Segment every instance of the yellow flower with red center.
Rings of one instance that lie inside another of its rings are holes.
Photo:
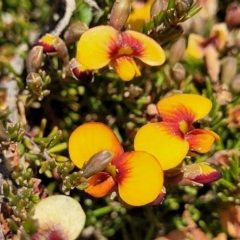
[[[222,50],[225,46],[227,42],[228,32],[228,31],[226,23],[221,23],[219,24],[214,24],[212,28],[209,37],[206,39],[203,37],[197,34],[193,33],[189,35],[188,42],[187,50],[186,51],[187,55],[191,56],[195,58],[200,59],[204,57],[209,49],[214,48],[217,52],[217,49]]]
[[[85,162],[86,162],[96,154],[104,150],[108,150],[112,153],[113,157],[109,164],[102,170],[96,173],[87,180],[89,185],[85,190],[86,192],[95,197],[102,197],[111,192],[117,189],[120,197],[123,201],[130,205],[139,206],[153,202],[158,196],[160,194],[163,187],[163,172],[160,163],[155,157],[148,153],[141,151],[124,152],[124,151],[119,141],[113,131],[107,126],[102,123],[94,122],[90,122],[82,125],[75,129],[71,135],[69,141],[69,151],[71,159],[78,168],[83,168]]]
[[[165,59],[165,53],[159,44],[149,37],[141,33],[129,30],[122,32],[118,31],[110,26],[98,26],[86,31],[81,37],[77,45],[77,59],[86,69],[95,70],[105,67],[109,64],[117,73],[122,80],[127,81],[132,80],[136,76],[140,76],[141,74],[133,58],[137,58],[146,64],[153,66],[158,66],[164,63]]]
[[[168,170],[177,166],[183,161],[189,151],[194,151],[200,153],[205,153],[210,150],[215,140],[219,140],[219,136],[212,131],[204,129],[195,129],[192,125],[194,122],[206,116],[209,112],[211,110],[212,104],[210,100],[202,96],[191,94],[179,94],[164,98],[158,102],[157,107],[159,114],[163,121],[156,123],[149,123],[140,128],[136,135],[134,142],[134,146],[135,150],[145,151],[155,156],[160,162],[163,170]]]

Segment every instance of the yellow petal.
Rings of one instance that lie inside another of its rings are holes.
[[[145,151],[155,156],[159,161],[164,171],[172,168],[177,166],[183,160],[187,153],[189,148],[188,141],[184,140],[179,129],[171,123],[159,122],[161,123],[151,123],[147,124],[140,128],[135,137],[134,142],[134,149],[136,150]]]
[[[140,44],[135,43],[132,47],[134,50],[133,56],[137,57],[138,58],[143,62],[151,66],[158,66],[163,64],[166,58],[163,50],[159,44],[151,38],[141,33],[129,30],[122,33],[123,37],[123,39],[132,39],[136,39],[134,40]]]
[[[166,121],[174,122],[184,120],[189,123],[195,121],[204,117],[210,112],[212,106],[212,102],[208,99],[205,97],[199,95],[193,94],[176,94],[178,95],[173,95],[169,97],[164,98],[159,101],[157,105],[157,108],[163,120]]]
[[[214,24],[212,28],[211,27],[210,37],[216,37],[217,39],[217,48],[219,49],[223,49],[226,44],[229,33],[226,23],[220,23],[218,24]]]
[[[134,206],[141,206],[153,202],[161,192],[163,185],[163,172],[161,167],[157,159],[153,156],[145,152],[137,151],[132,151],[124,154],[118,162],[114,162],[119,170],[118,187],[120,197],[128,204]]]
[[[131,57],[124,56],[118,58],[114,61],[112,61],[111,65],[113,68],[117,73],[121,79],[125,81],[129,81],[133,79],[136,76],[140,76],[141,74],[135,62]]]
[[[108,150],[114,154],[114,158],[119,156],[119,155],[123,154],[123,149],[119,141],[113,131],[106,125],[102,123],[96,122],[89,122],[91,123],[86,123],[80,126],[73,131],[69,139],[69,151],[70,157],[73,162],[77,167],[81,168],[85,162],[89,160],[93,155],[99,152],[104,150]]]
[[[90,186],[84,190],[86,192],[91,195],[98,198],[102,197],[108,194],[113,188],[116,184],[116,183],[112,177],[108,173],[100,172],[93,176],[89,181]]]
[[[186,134],[185,138],[188,142],[190,146],[189,148],[192,152],[193,151],[201,153],[206,153],[210,151],[212,147],[215,140],[219,141],[220,139],[220,137],[214,132],[209,130],[201,129],[194,129]]]
[[[204,49],[202,44],[206,41],[205,40],[202,36],[195,34],[190,34],[188,40],[188,44],[186,52],[189,56],[199,59],[202,59],[204,55]]]
[[[115,29],[109,26],[99,26],[97,27],[92,28],[84,33],[83,34],[78,42],[77,47],[77,60],[88,69],[99,69],[107,65],[111,60],[110,56],[109,55],[109,48],[113,42],[114,44],[118,39],[117,40],[118,33]]]

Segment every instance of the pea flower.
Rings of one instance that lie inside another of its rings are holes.
[[[122,32],[119,31],[110,26],[97,26],[83,33],[77,45],[77,59],[86,69],[95,70],[103,68],[109,64],[116,72],[122,80],[127,81],[132,80],[136,76],[142,75],[133,58],[137,58],[146,64],[153,66],[158,66],[164,63],[165,59],[165,55],[163,50],[159,44],[149,37],[141,33],[129,30]]]
[[[160,162],[163,170],[169,170],[179,165],[183,160],[189,151],[194,151],[200,153],[205,153],[210,150],[215,140],[219,140],[219,136],[212,131],[204,129],[196,129],[192,126],[194,122],[206,116],[209,112],[211,110],[212,104],[210,100],[202,96],[191,94],[179,94],[164,98],[157,103],[157,109],[163,121],[155,123],[149,123],[140,128],[136,135],[134,142],[134,146],[135,150],[145,151],[155,156]]]
[[[69,151],[71,159],[77,167],[82,168],[92,159],[94,155],[102,151],[107,150],[113,154],[110,163],[106,166],[104,162],[104,169],[101,170],[102,162],[96,158],[96,160],[100,162],[91,163],[92,166],[97,165],[96,163],[98,163],[100,171],[93,174],[95,175],[88,178],[88,182],[89,186],[85,189],[86,192],[95,197],[102,197],[111,192],[117,189],[121,199],[128,204],[134,206],[141,206],[153,202],[159,195],[163,187],[163,172],[158,160],[153,156],[148,153],[141,151],[124,152],[122,146],[113,131],[107,126],[102,123],[96,122],[90,122],[82,125],[75,129],[71,135],[69,141]]]
[[[186,51],[187,55],[191,56],[194,58],[198,59],[202,59],[211,48],[214,48],[217,52],[217,48],[218,50],[222,50],[225,46],[227,42],[228,33],[227,26],[225,23],[219,23],[221,24],[217,24],[213,25],[212,30],[211,28],[210,34],[208,38],[205,38],[199,35],[194,33],[189,35],[187,50]]]

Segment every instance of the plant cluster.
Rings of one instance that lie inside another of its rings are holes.
[[[1,159],[0,166],[1,220],[0,239],[47,239],[147,239],[217,239],[240,238],[240,219],[239,126],[239,47],[240,5],[235,2],[204,0],[156,0],[138,1],[123,0],[109,1],[76,0],[50,2],[46,1],[33,2],[26,0],[19,3],[13,0],[1,3],[2,17],[0,21],[0,137]]]

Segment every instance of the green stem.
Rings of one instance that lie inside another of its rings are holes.
[[[100,208],[93,211],[93,215],[96,217],[98,217],[106,214],[112,211],[114,209],[110,206],[107,206]]]

